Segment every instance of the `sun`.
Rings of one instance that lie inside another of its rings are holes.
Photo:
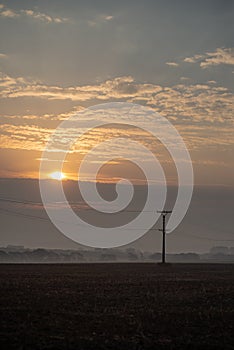
[[[54,172],[50,174],[49,173],[50,178],[54,179],[55,180],[61,181],[66,178],[65,174],[63,172],[57,171],[55,172]]]

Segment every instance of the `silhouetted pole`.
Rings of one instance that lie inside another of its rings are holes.
[[[166,261],[166,215],[171,213],[173,211],[168,211],[164,210],[162,211],[158,211],[158,213],[160,213],[162,217],[163,221],[163,225],[162,229],[159,229],[160,232],[161,230],[163,235],[162,240],[162,263],[164,264]]]
[[[165,263],[165,258],[166,260],[165,253],[165,248],[166,250],[165,243],[166,243],[165,240],[166,231],[165,230],[165,215],[163,215],[163,233],[162,248],[162,263]]]

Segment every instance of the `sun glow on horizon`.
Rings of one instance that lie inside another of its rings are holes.
[[[66,178],[66,176],[63,172],[57,171],[56,172],[50,173],[49,176],[50,178],[56,180],[61,181]]]

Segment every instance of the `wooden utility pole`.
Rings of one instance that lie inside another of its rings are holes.
[[[172,213],[172,211],[164,210],[163,211],[159,211],[157,212],[161,214],[163,221],[163,228],[158,230],[161,231],[163,235],[162,238],[162,264],[165,264],[166,262],[166,215]]]

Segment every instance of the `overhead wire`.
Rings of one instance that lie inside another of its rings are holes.
[[[30,214],[23,213],[10,209],[0,208],[0,211],[4,212],[7,215],[11,215],[20,216],[25,218],[36,219],[44,221],[51,222],[52,221],[48,218]],[[177,234],[186,236],[198,239],[221,242],[229,242],[234,241],[234,239],[217,239],[204,236],[193,235],[193,234],[188,233],[184,233],[178,232]],[[0,201],[6,202],[13,203],[28,205],[36,205],[34,206],[42,205],[42,203],[35,202],[31,201],[14,199],[10,198],[6,198],[0,197]],[[125,210],[125,212],[141,212],[143,211],[135,210]],[[144,230],[144,228],[133,228],[131,229],[125,229],[128,230]],[[147,230],[150,231],[157,231],[160,229],[156,228],[151,228]],[[82,210],[84,211],[89,210],[94,210],[96,209],[90,208],[86,208]],[[76,223],[76,225],[82,226],[84,225],[80,224]],[[61,222],[65,223],[67,222],[65,222],[61,220]],[[149,212],[155,212],[153,211],[146,211]]]

